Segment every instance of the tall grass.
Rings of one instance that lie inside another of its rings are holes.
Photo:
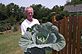
[[[22,35],[18,32],[14,32],[16,33],[10,33],[0,34],[0,54],[23,54],[23,52],[19,46],[18,43],[21,36]],[[46,54],[51,54],[51,52],[46,51]]]
[[[0,54],[23,54],[23,53],[18,44],[19,40],[21,36],[19,32],[14,32],[16,33],[9,33],[1,34],[0,37]]]

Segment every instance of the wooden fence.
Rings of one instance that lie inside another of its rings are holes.
[[[82,23],[82,16],[69,16],[71,17],[66,17],[62,20],[58,22],[57,26],[59,27],[59,32],[64,35],[64,36],[66,40],[66,47],[62,50],[58,52],[53,50],[52,53],[53,54],[82,54],[82,48],[80,42],[81,37]],[[54,24],[54,21],[51,22]]]

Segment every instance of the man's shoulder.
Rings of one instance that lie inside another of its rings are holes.
[[[34,18],[33,17],[33,22],[36,22],[36,24],[40,24],[38,20]]]

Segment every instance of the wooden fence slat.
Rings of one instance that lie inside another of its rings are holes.
[[[64,19],[60,21],[60,28],[59,32],[64,36],[65,30],[65,19]],[[65,49],[61,50],[59,54],[65,54],[65,50],[63,50]]]
[[[77,37],[77,54],[80,54],[80,32],[81,26],[80,28],[81,24],[80,23],[82,18],[78,17],[78,29],[77,34],[78,32]]]
[[[65,17],[62,21],[64,22],[61,22],[62,26],[63,27],[60,26],[62,30],[62,31],[59,32],[62,33],[66,41],[66,43],[67,43],[68,31],[68,18]],[[62,50],[62,54],[67,54],[67,44],[66,44],[65,48]],[[61,53],[61,52],[60,51],[60,53]]]
[[[82,29],[82,16],[79,16],[80,20],[80,33],[81,33]],[[82,43],[80,43],[80,54],[82,54]],[[80,34],[81,36],[80,35],[80,39],[81,41],[81,37],[82,35]]]
[[[69,20],[69,36],[68,41],[69,39],[68,46],[68,54],[71,54],[72,51],[70,50],[72,49],[71,46],[71,42],[72,38],[71,40],[72,34],[72,17],[70,17]]]
[[[66,42],[66,47],[64,48],[65,54],[67,54],[67,48],[68,44],[67,46],[68,40],[67,38],[69,37],[68,34],[68,17],[65,17],[65,35],[64,35]]]
[[[72,41],[72,54],[75,54],[76,44],[76,36],[77,30],[76,32],[77,24],[77,17],[75,15],[73,18],[73,30]]]

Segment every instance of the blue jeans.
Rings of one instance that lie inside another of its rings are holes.
[[[24,54],[45,54],[45,49],[44,48],[40,48],[34,47],[35,48],[27,49],[27,52],[24,52]]]

